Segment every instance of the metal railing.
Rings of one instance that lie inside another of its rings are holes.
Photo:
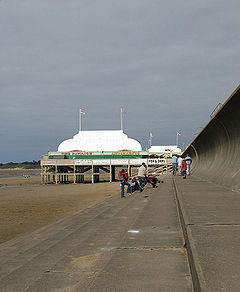
[[[169,163],[169,164],[162,165],[149,170],[148,173],[148,175],[157,175],[155,176],[161,175],[168,172],[172,172],[172,164]]]
[[[212,113],[210,114],[210,118],[211,118],[219,111],[222,106],[222,103],[218,103],[218,104],[214,109]]]

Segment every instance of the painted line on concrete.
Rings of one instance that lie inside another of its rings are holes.
[[[240,172],[240,168],[236,173],[232,175],[232,179],[233,178]]]

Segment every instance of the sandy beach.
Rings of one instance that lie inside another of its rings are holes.
[[[119,183],[100,183],[92,184],[58,185],[40,185],[40,170],[0,170],[0,198],[1,202],[0,207],[0,244],[35,231],[35,230],[58,220],[68,215],[93,205],[113,195],[119,195]],[[31,175],[25,179],[24,175]]]

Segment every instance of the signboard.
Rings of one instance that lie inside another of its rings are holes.
[[[129,165],[127,164],[134,165],[140,165],[143,163],[150,165],[161,165],[166,164],[166,159],[154,158],[150,159],[92,159],[94,160],[88,159],[78,159],[74,160],[76,166],[77,165],[111,165]]]
[[[112,152],[111,155],[119,155],[123,156],[126,155],[131,156],[135,156],[144,155],[142,151],[134,151],[126,150],[122,150],[120,151]]]
[[[128,159],[111,159],[111,164],[114,165],[128,165]]]
[[[112,156],[120,156],[120,158],[123,156],[136,156],[149,155],[149,152],[147,151],[132,151],[128,150],[114,151],[85,151],[77,150],[74,150],[70,151],[48,151],[48,156],[64,155],[69,156],[101,156],[109,156],[109,160],[111,157]]]
[[[78,159],[80,160],[75,160],[75,165],[92,165],[92,160],[88,159]]]
[[[104,159],[98,160],[100,159],[96,160],[98,159],[94,160],[93,161],[93,165],[110,165],[110,159]]]
[[[147,164],[147,159],[130,159],[129,161],[131,165],[141,165],[143,163]]]
[[[148,165],[152,165],[156,164],[160,165],[158,164],[166,164],[166,159],[152,158],[153,159],[148,159]]]

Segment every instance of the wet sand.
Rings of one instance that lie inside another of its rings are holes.
[[[0,169],[0,178],[13,177],[22,177],[24,175],[31,175],[29,176],[39,175],[41,171],[40,169],[22,169],[17,168],[13,169]]]
[[[1,170],[0,177],[8,177],[7,179],[1,179],[0,182],[1,187],[0,192],[0,244],[27,234],[71,214],[100,202],[113,195],[120,195],[119,182],[113,183],[80,184],[62,185],[40,185],[40,175],[33,175],[29,178],[22,177],[11,179],[9,177],[17,177],[22,171],[10,171],[10,175]],[[28,172],[23,171],[25,175]]]

